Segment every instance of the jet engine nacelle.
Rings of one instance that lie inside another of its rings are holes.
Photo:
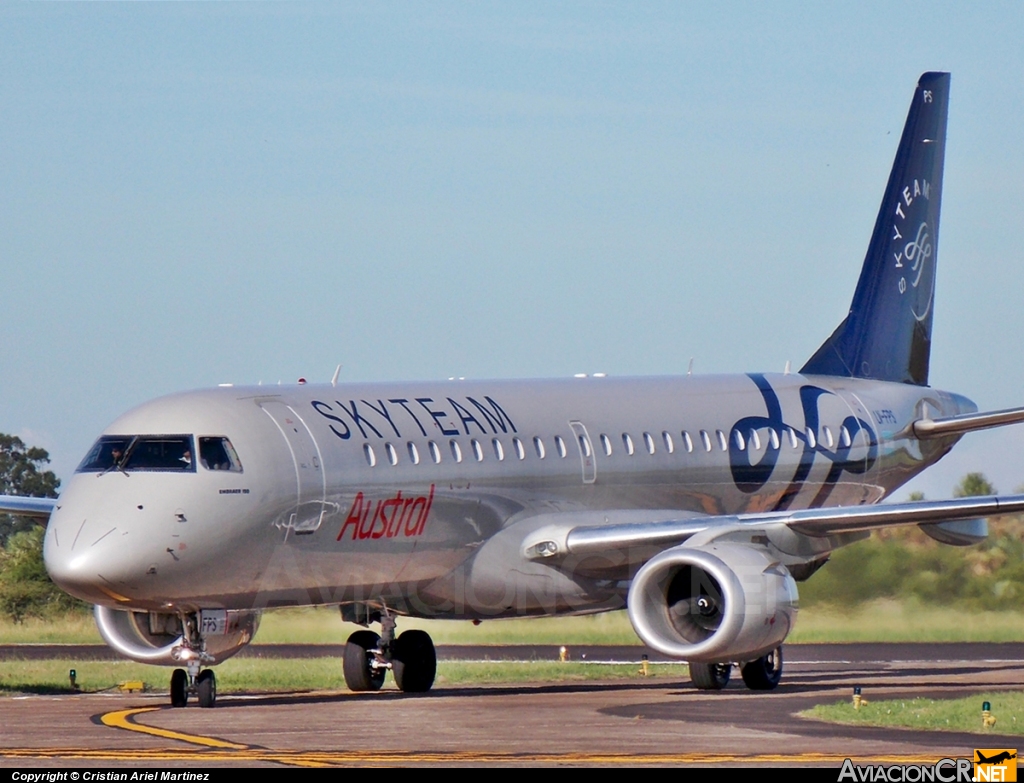
[[[732,542],[695,547],[679,546],[660,553],[645,564],[633,580],[628,596],[628,614],[638,636],[649,646],[667,655],[695,662],[721,663],[753,660],[778,647],[791,630],[796,617],[798,597],[795,582],[788,570],[764,550]]]
[[[96,605],[94,609],[94,617],[101,635],[109,646],[125,657],[139,662],[160,665],[178,665],[182,662],[181,651],[183,642],[181,622],[177,615],[145,612],[124,611]],[[260,612],[215,610],[214,612],[200,613],[199,620],[205,651],[218,663],[232,656],[250,642],[259,627]]]

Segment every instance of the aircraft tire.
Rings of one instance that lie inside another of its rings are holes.
[[[436,652],[430,636],[426,632],[419,630],[410,630],[401,634],[395,642],[392,664],[392,671],[397,685],[404,693],[428,692],[433,684],[436,673]]]
[[[197,686],[197,695],[199,706],[203,708],[211,708],[215,706],[216,700],[216,678],[213,669],[206,669],[199,673],[196,684]]]
[[[726,687],[729,681],[731,673],[731,663],[721,663],[711,664],[705,663],[689,663],[690,679],[698,690],[720,690]]]
[[[778,647],[773,651],[755,660],[744,664],[741,669],[743,681],[750,690],[761,691],[775,690],[781,680],[783,665],[782,648]]]
[[[179,668],[174,670],[171,677],[170,688],[171,705],[175,708],[182,708],[186,706],[188,698],[188,676],[185,670]]]
[[[374,655],[368,651],[378,647],[380,640],[379,635],[372,631],[366,630],[352,633],[346,643],[343,659],[343,671],[346,684],[350,690],[358,692],[379,690],[383,684],[386,672],[384,669],[373,669],[370,665]]]

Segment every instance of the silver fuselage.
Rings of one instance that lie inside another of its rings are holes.
[[[946,453],[957,438],[920,441],[906,434],[911,421],[975,411],[967,398],[913,385],[789,374],[382,384],[227,387],[171,395],[140,406],[119,417],[104,435],[181,434],[229,437],[241,461],[241,472],[197,468],[191,472],[130,471],[78,472],[67,482],[44,539],[46,565],[57,584],[85,600],[120,608],[172,611],[212,608],[238,609],[374,601],[411,615],[477,617],[595,611],[622,606],[629,575],[602,579],[525,561],[519,549],[525,537],[551,514],[575,512],[594,526],[612,511],[666,510],[697,516],[877,502]]]

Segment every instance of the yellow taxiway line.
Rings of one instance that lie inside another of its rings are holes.
[[[198,752],[190,748],[124,749],[0,749],[0,759],[56,759],[94,761],[132,761],[152,763],[186,761],[195,764],[218,762],[238,763],[269,762],[292,766],[325,767],[374,764],[389,765],[432,764],[501,764],[512,765],[533,764],[556,765],[562,764],[625,765],[746,765],[757,764],[830,766],[839,767],[847,756],[813,753],[744,755],[713,753],[592,753],[578,752],[556,753],[525,753],[490,751],[407,751],[389,750],[311,751],[250,748],[239,750],[212,749]],[[933,764],[940,756],[856,756],[857,764]]]
[[[104,714],[100,717],[100,721],[107,726],[150,735],[168,739],[177,740],[206,747],[239,750],[248,749],[248,745],[235,743],[216,738],[190,734],[138,724],[134,720],[135,715],[162,710],[162,707],[143,707],[116,711]]]
[[[784,754],[672,753],[542,752],[515,752],[484,750],[463,750],[411,751],[379,749],[329,750],[278,750],[232,742],[218,738],[158,728],[137,723],[135,717],[145,713],[163,711],[163,707],[145,707],[108,712],[99,717],[100,723],[110,727],[181,742],[196,747],[174,747],[139,749],[42,748],[0,748],[0,759],[64,759],[90,761],[176,762],[183,761],[201,765],[205,762],[236,763],[269,762],[291,766],[322,767],[375,764],[388,765],[433,764],[543,764],[646,765],[747,765],[754,764],[840,766],[847,756],[843,754],[801,753]],[[933,764],[941,755],[858,756],[854,760],[859,764]]]

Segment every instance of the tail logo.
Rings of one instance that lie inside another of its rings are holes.
[[[923,279],[926,284],[924,289],[929,289],[928,280],[934,282],[934,277],[930,271],[933,253],[932,233],[927,221],[920,221],[915,236],[901,248],[897,244],[893,249],[894,268],[902,270],[897,285],[900,295],[905,295],[909,289],[918,289]],[[907,213],[917,211],[909,209],[914,202],[922,198],[926,201],[930,201],[931,183],[927,180],[914,179],[913,183],[904,187],[897,201],[895,213],[901,222],[909,217]],[[922,290],[913,300],[910,306],[914,317],[919,321],[924,320],[929,313],[932,301],[931,290]],[[896,243],[904,238],[899,226],[894,222],[892,242]]]
[[[932,253],[932,248],[927,223],[922,222],[919,227],[915,239],[905,246],[903,256],[909,262],[913,262],[910,271],[916,274],[910,285],[917,288],[927,264],[930,260]],[[906,278],[901,276],[899,287],[901,294],[905,293],[907,287]],[[918,316],[919,320],[924,316]]]

